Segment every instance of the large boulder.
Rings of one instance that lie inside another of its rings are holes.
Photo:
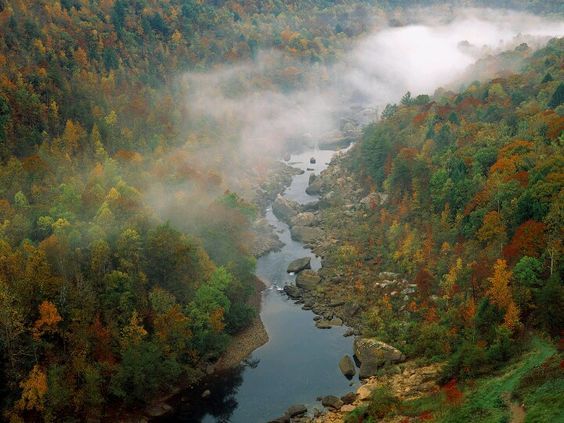
[[[341,408],[344,405],[342,400],[339,398],[333,395],[330,395],[323,397],[321,402],[323,406],[337,410]]]
[[[315,271],[309,270],[304,270],[297,275],[296,280],[296,286],[308,290],[314,289],[318,285],[322,278]]]
[[[292,218],[298,214],[300,207],[298,203],[294,201],[285,198],[279,194],[274,202],[272,206],[273,214],[281,220],[289,224]]]
[[[317,241],[323,237],[325,233],[321,229],[316,227],[300,226],[293,226],[291,229],[291,236],[293,240],[307,244],[310,244]]]
[[[339,367],[344,376],[348,378],[352,378],[356,373],[355,364],[351,357],[348,355],[346,355],[342,357],[342,358],[339,362]]]
[[[400,351],[394,347],[373,338],[356,337],[354,341],[353,348],[355,356],[361,364],[359,374],[360,378],[367,378],[371,376],[374,376],[379,368],[386,364],[391,364],[401,362],[405,360],[405,355]]]
[[[288,273],[297,273],[305,269],[310,269],[311,265],[311,258],[309,257],[304,257],[295,260],[290,263],[289,264],[287,270]]]
[[[299,289],[294,285],[285,285],[283,289],[286,294],[291,298],[295,300],[301,298],[301,293]]]
[[[293,226],[313,226],[317,223],[317,219],[315,215],[311,212],[303,212],[294,216],[291,220],[290,225]]]

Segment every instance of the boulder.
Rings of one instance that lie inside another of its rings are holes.
[[[368,338],[356,337],[353,346],[355,356],[361,364],[359,374],[360,378],[366,378],[375,375],[378,369],[385,364],[391,364],[401,362],[405,360],[405,355],[400,351],[394,347],[373,338]]]
[[[293,299],[297,299],[301,297],[301,293],[299,289],[294,285],[285,285],[283,289],[286,294],[291,298]]]
[[[356,373],[355,365],[353,360],[352,359],[349,355],[346,355],[342,357],[342,358],[339,362],[339,367],[344,376],[348,378],[352,378]]]
[[[344,405],[340,398],[337,397],[333,395],[330,395],[323,397],[321,401],[323,406],[337,410],[338,410]]]
[[[305,405],[301,404],[297,404],[292,406],[287,410],[286,415],[292,418],[293,417],[299,416],[304,414],[307,412],[307,408]]]
[[[296,286],[308,290],[314,289],[318,285],[322,278],[314,271],[310,270],[304,270],[297,275],[296,280]]]
[[[310,163],[313,164],[317,163],[316,162],[316,159],[313,157],[310,158]]]
[[[310,268],[311,258],[309,257],[304,257],[295,260],[291,262],[288,266],[287,271],[289,273],[297,273],[305,269],[309,269]]]
[[[293,240],[307,244],[310,244],[320,239],[324,236],[324,232],[319,228],[315,227],[301,226],[293,226],[290,231],[291,232],[291,236]]]
[[[350,392],[342,396],[341,397],[341,401],[345,404],[353,404],[356,399],[357,395],[357,394],[353,392]]]
[[[317,177],[313,174],[310,177],[308,186],[306,189],[306,193],[310,195],[317,195],[321,193],[323,186],[323,182],[321,178]]]
[[[331,322],[325,319],[317,320],[315,326],[320,329],[328,329],[332,328]]]
[[[274,215],[284,222],[289,223],[293,217],[297,215],[300,208],[299,204],[295,201],[289,200],[283,197],[279,194],[273,204],[272,208]]]
[[[315,215],[311,212],[303,212],[296,215],[291,219],[290,224],[292,226],[313,226],[317,223],[317,219]]]

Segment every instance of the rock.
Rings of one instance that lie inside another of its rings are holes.
[[[354,340],[353,348],[355,356],[361,362],[359,376],[361,378],[366,378],[375,375],[379,367],[388,364],[401,362],[405,360],[405,357],[403,353],[394,347],[373,338],[363,338],[359,337]]]
[[[319,208],[319,204],[317,201],[313,201],[302,205],[302,210],[305,212],[313,212],[318,210]]]
[[[357,397],[357,394],[353,392],[350,392],[342,396],[341,397],[341,401],[345,404],[353,404]]]
[[[346,413],[352,412],[356,407],[354,405],[350,404],[346,404],[342,406],[340,410],[341,412]]]
[[[302,404],[297,404],[299,405],[294,405],[287,409],[286,415],[292,418],[293,417],[299,416],[304,414],[308,411],[306,406]]]
[[[301,298],[301,293],[299,289],[294,285],[285,285],[283,289],[284,291],[290,298],[295,299]]]
[[[337,317],[333,317],[330,321],[331,325],[334,326],[342,326],[343,322],[342,319],[341,319]]]
[[[291,219],[290,226],[313,226],[317,223],[317,219],[315,215],[311,212],[303,212],[298,214]]]
[[[316,322],[315,326],[320,329],[328,329],[332,328],[331,322],[327,320],[323,319],[316,321]]]
[[[373,388],[371,385],[363,385],[358,388],[357,392],[358,398],[362,401],[367,399],[371,396]]]
[[[399,274],[391,272],[380,272],[378,276],[379,279],[384,280],[393,280],[398,278],[399,276]]]
[[[206,398],[210,396],[211,395],[211,391],[208,389],[204,391],[203,392],[201,395],[202,398]]]
[[[321,229],[316,227],[300,226],[294,226],[290,229],[292,239],[296,241],[305,243],[306,244],[310,244],[319,240],[324,236],[324,231]]]
[[[342,357],[342,358],[339,362],[339,367],[344,376],[348,378],[352,378],[356,373],[355,365],[353,360],[352,359],[349,355],[346,355]]]
[[[273,213],[281,220],[287,223],[290,223],[291,219],[298,214],[300,207],[298,203],[294,201],[289,200],[283,197],[279,194],[274,202],[272,206]]]
[[[159,403],[150,406],[146,408],[145,413],[148,417],[154,418],[163,416],[171,412],[173,409],[171,406],[165,403]]]
[[[335,410],[338,410],[344,405],[340,398],[337,397],[332,395],[328,395],[328,396],[323,397],[321,401],[323,406],[331,408]]]
[[[311,258],[309,257],[305,257],[294,260],[288,265],[287,272],[290,273],[297,273],[305,269],[310,269]]]
[[[342,335],[345,337],[349,337],[354,335],[355,334],[354,329],[349,329]]]
[[[359,311],[360,309],[360,305],[357,303],[348,303],[344,305],[344,311],[346,315],[350,317],[354,317]]]
[[[215,366],[211,364],[206,367],[206,374],[209,375],[213,375],[215,372]]]
[[[313,157],[311,157],[310,160],[310,164],[314,164],[316,163],[316,159]]]
[[[306,193],[310,195],[317,195],[321,193],[323,186],[323,182],[321,178],[317,178],[312,181],[311,181],[306,189]]]
[[[304,270],[297,275],[296,280],[296,286],[305,289],[309,290],[314,289],[318,285],[322,278],[314,271],[310,270]]]
[[[336,301],[331,303],[327,306],[329,307],[333,307],[332,308],[341,306],[345,304],[345,302],[343,301]]]

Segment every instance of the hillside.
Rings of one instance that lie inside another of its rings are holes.
[[[481,421],[494,421],[508,411],[502,406],[483,403],[484,397],[474,386],[475,378],[502,389],[487,377],[513,372],[504,365],[527,351],[531,333],[544,333],[557,343],[563,326],[564,288],[562,284],[562,193],[563,75],[564,39],[552,39],[545,48],[534,52],[524,45],[489,61],[490,65],[516,57],[526,60],[520,70],[482,83],[473,82],[459,92],[440,90],[433,96],[405,94],[400,103],[386,106],[381,121],[368,125],[360,142],[321,177],[322,208],[319,225],[326,231],[326,241],[318,244],[315,251],[324,256],[323,278],[327,281],[313,297],[323,304],[344,303],[344,317],[367,336],[373,336],[401,349],[411,361],[446,362],[439,380],[447,390],[414,408],[418,413],[447,421],[464,421],[479,412]],[[530,395],[525,405],[546,416],[533,421],[548,421],[559,412],[557,403],[538,405],[549,383],[558,391],[563,373],[551,369],[551,376],[526,379]],[[373,418],[413,412],[391,406],[389,394],[374,399],[365,412]],[[523,398],[514,388],[525,372],[544,372],[526,365],[506,391]],[[363,409],[352,414],[351,422],[363,415]],[[551,354],[545,354],[535,365],[540,367]],[[352,303],[360,313],[350,314]]]

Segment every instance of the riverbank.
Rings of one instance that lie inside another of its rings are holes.
[[[262,293],[265,288],[265,284],[258,278],[256,278],[255,285],[255,290],[248,303],[255,311],[256,315],[251,324],[241,332],[234,336],[227,349],[213,367],[215,371],[223,371],[238,365],[255,350],[268,342],[269,339],[268,334],[260,317],[260,313],[262,297]]]

